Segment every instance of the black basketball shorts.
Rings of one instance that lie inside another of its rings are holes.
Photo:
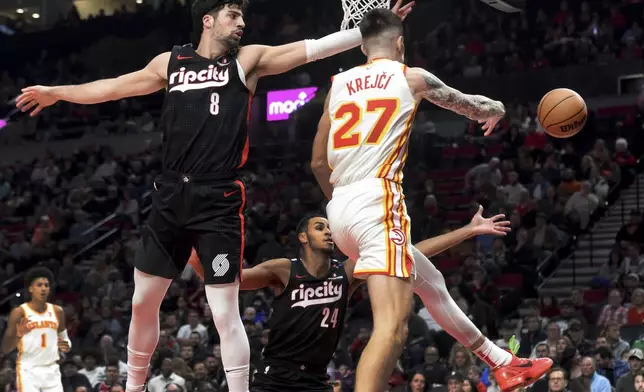
[[[251,385],[250,392],[306,392],[310,391],[321,392],[332,392],[333,389],[326,374],[314,374],[307,372],[280,366],[271,365],[258,370],[254,377]]]
[[[224,284],[234,282],[237,277],[241,278],[241,265],[243,260],[244,242],[244,218],[246,197],[244,184],[234,176],[201,175],[196,176],[165,172],[155,179],[152,194],[152,207],[147,224],[143,227],[142,236],[135,256],[135,267],[145,273],[170,279],[176,278],[185,268],[193,247],[195,248],[203,267],[205,284]]]

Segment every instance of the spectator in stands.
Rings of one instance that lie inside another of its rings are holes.
[[[617,382],[616,387],[616,392],[637,392],[634,387],[634,375],[640,373],[642,366],[642,362],[644,359],[644,352],[640,349],[635,349],[629,350],[628,357],[628,364],[630,368],[630,371],[620,377]]]
[[[540,302],[540,317],[550,318],[554,317],[559,316],[560,310],[556,298],[553,296],[545,295],[547,296],[541,296],[539,300]]]
[[[590,357],[583,357],[581,361],[581,377],[571,379],[570,386],[571,391],[582,391],[584,390],[592,392],[611,392],[611,386],[609,380],[596,372],[596,366],[594,358]]]
[[[581,183],[580,190],[574,193],[567,201],[565,206],[564,213],[572,222],[576,227],[578,227],[583,230],[587,228],[590,221],[591,214],[592,214],[599,204],[598,197],[591,193],[592,189],[592,185],[588,180]]]
[[[88,391],[92,391],[92,386],[86,376],[78,372],[78,368],[75,362],[71,360],[67,360],[62,363],[61,368],[61,377],[63,388],[65,392],[72,392],[76,391],[80,387],[84,387]]]
[[[508,205],[516,206],[520,204],[521,200],[521,194],[527,191],[525,187],[519,182],[519,177],[517,172],[513,171],[508,173],[508,183],[505,187],[505,190],[508,196],[507,201]]]
[[[431,383],[428,382],[423,374],[419,372],[415,372],[411,377],[409,383],[409,392],[425,392],[429,385],[431,388]],[[335,388],[334,391],[335,392]]]
[[[547,392],[566,392],[568,384],[567,375],[566,371],[560,368],[554,368],[550,370],[547,376]]]
[[[116,385],[121,385],[122,381],[119,372],[119,366],[118,359],[113,359],[106,364],[105,369],[105,376],[104,380],[98,381],[100,382],[94,386],[94,392],[111,392],[111,388]]]
[[[591,355],[594,349],[592,342],[586,338],[587,331],[585,326],[579,319],[573,318],[568,324],[568,328],[566,332],[566,336],[570,339],[571,345],[572,347],[576,348],[578,352],[582,355]]]
[[[613,353],[614,358],[621,358],[623,353],[630,349],[629,343],[624,340],[620,337],[620,327],[625,323],[618,323],[613,321],[606,324],[603,334],[609,346]]]
[[[634,209],[630,211],[628,223],[624,224],[617,234],[615,239],[617,243],[628,242],[633,242],[637,243],[644,244],[644,225],[642,222],[642,212],[638,210]]]
[[[190,336],[192,332],[197,332],[201,337],[202,344],[208,342],[208,334],[207,329],[204,325],[200,323],[200,316],[198,311],[194,310],[189,310],[187,318],[187,324],[180,327],[177,333],[177,337],[179,344],[184,345],[190,344]]]
[[[78,373],[84,375],[88,380],[92,388],[105,379],[105,368],[101,366],[97,366],[97,362],[99,355],[94,349],[89,347],[85,349],[82,355],[83,368],[78,371]]]
[[[631,298],[631,304],[629,307],[627,315],[627,324],[632,325],[640,325],[644,324],[644,289],[638,288],[633,291]]]
[[[644,277],[644,256],[641,254],[640,245],[636,243],[629,243],[626,249],[625,256],[623,261],[625,270],[631,273],[635,273],[640,277]]]
[[[546,330],[546,339],[536,344],[547,344],[550,349],[556,348],[558,343],[562,336],[561,329],[556,321],[552,320],[547,323]],[[533,349],[532,356],[536,356],[536,352]]]
[[[444,384],[449,371],[445,365],[440,360],[439,352],[437,347],[432,345],[426,348],[424,358],[424,364],[418,366],[415,370],[417,374],[423,374],[426,384],[431,385],[437,384]]]
[[[548,222],[548,218],[546,214],[542,212],[537,213],[535,221],[536,225],[528,233],[529,243],[536,251],[553,251],[558,247],[560,242],[557,230],[554,226]]]
[[[498,186],[501,182],[502,178],[501,172],[499,168],[500,160],[496,157],[492,157],[488,163],[483,163],[476,166],[469,170],[465,176],[465,190],[477,190],[488,181],[494,186]]]
[[[607,378],[613,387],[617,384],[617,380],[624,375],[628,373],[630,369],[628,363],[618,358],[613,358],[613,353],[608,347],[599,347],[595,353],[595,360],[597,367],[597,373],[598,373]]]

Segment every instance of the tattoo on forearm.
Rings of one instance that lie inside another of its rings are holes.
[[[484,120],[492,117],[504,115],[505,109],[502,103],[480,95],[474,95],[464,94],[448,86],[439,79],[427,71],[423,75],[428,89],[424,92],[424,97],[431,102],[443,108],[450,110],[474,120]]]

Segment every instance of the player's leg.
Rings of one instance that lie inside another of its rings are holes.
[[[182,271],[189,257],[191,249],[190,240],[179,234],[178,223],[173,221],[173,214],[164,200],[165,192],[171,193],[168,198],[173,196],[171,189],[167,189],[168,185],[156,186],[153,196],[154,204],[147,225],[144,229],[135,257],[134,284],[134,292],[132,300],[132,315],[129,328],[128,343],[128,375],[126,385],[126,392],[140,392],[144,389],[151,357],[157,346],[160,331],[159,318],[159,312],[161,303],[174,278]]]
[[[460,309],[449,293],[442,275],[424,255],[414,247],[413,251],[416,269],[416,277],[414,283],[414,292],[420,297],[431,316],[439,325],[459,342],[470,349],[491,368],[500,372],[495,374],[498,383],[503,391],[514,389],[538,380],[552,365],[552,361],[547,358],[530,361],[521,360],[496,345],[485,337],[482,333]]]
[[[374,326],[372,335],[359,360],[356,377],[356,392],[380,392],[391,372],[400,355],[407,336],[408,320],[413,297],[410,279],[406,279],[383,275],[372,275],[367,278],[368,289],[373,315]]]
[[[34,374],[33,372],[26,369],[18,362],[16,370],[16,386],[17,392],[40,392],[41,381],[37,374]]]
[[[195,248],[203,269],[206,295],[217,331],[220,337],[222,362],[230,392],[247,392],[249,387],[250,348],[248,338],[240,316],[239,299],[239,285],[244,246],[244,221],[245,193],[240,182],[227,187],[195,188],[194,200],[203,200],[201,212],[193,215],[202,217],[189,226],[197,236]]]

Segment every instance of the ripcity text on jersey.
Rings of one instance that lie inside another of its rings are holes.
[[[41,366],[45,366],[54,365],[59,360],[58,341],[58,329],[59,323],[53,304],[47,303],[46,310],[41,313],[34,310],[25,302],[21,307],[28,324],[32,329],[18,340],[18,350],[17,367],[31,368]]]
[[[247,127],[252,96],[245,84],[245,76],[235,54],[227,54],[213,60],[199,56],[191,45],[177,46],[172,49],[168,69],[168,83],[159,126],[163,134],[163,170],[189,174],[213,174],[234,172],[245,164],[248,152],[248,138]]]
[[[334,77],[330,92],[329,111],[331,126],[327,148],[329,164],[333,170],[330,180],[334,186],[348,185],[365,179],[380,178],[402,183],[404,165],[407,157],[409,137],[417,103],[409,87],[405,76],[406,66],[399,62],[387,59],[375,59],[367,64],[353,68]]]
[[[292,259],[290,278],[283,292],[276,297],[272,304],[273,311],[268,324],[270,332],[268,342],[263,351],[265,365],[286,365],[308,372],[325,374],[327,366],[333,355],[343,330],[345,313],[349,295],[349,281],[342,264],[334,261],[326,276],[317,278],[309,274],[300,259]]]

